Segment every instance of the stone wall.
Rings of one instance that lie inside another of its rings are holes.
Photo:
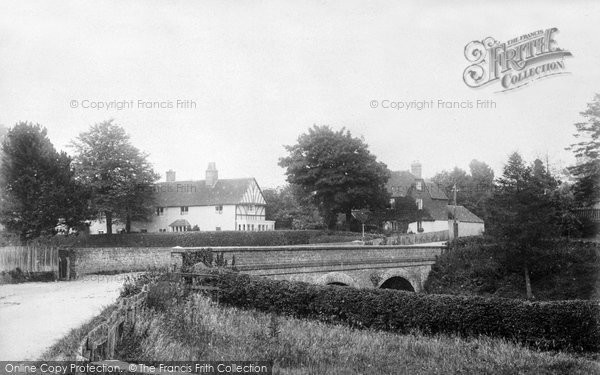
[[[88,274],[120,272],[141,271],[158,268],[166,268],[171,266],[171,247],[167,248],[142,248],[127,247],[123,248],[77,248],[69,250],[71,278],[77,277]]]

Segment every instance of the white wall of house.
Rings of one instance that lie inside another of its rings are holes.
[[[186,214],[181,214],[181,206],[173,207],[163,207],[163,215],[153,215],[151,221],[146,223],[142,222],[136,222],[132,224],[132,230],[137,231],[157,232],[162,231],[172,232],[172,228],[168,226],[175,221],[180,219],[187,220],[191,227],[198,226],[200,231],[231,230],[235,230],[235,205],[223,205],[220,213],[216,210],[215,206],[189,206]]]
[[[171,232],[172,228],[168,226],[175,221],[180,219],[187,220],[192,228],[197,225],[201,231],[217,231],[215,230],[227,231],[240,230],[239,224],[243,226],[241,230],[250,231],[274,230],[274,221],[257,220],[249,221],[238,219],[236,224],[236,205],[222,205],[222,209],[219,213],[215,206],[189,206],[186,214],[181,214],[181,207],[163,207],[163,215],[154,215],[150,223],[136,222],[132,224],[132,230],[137,231],[158,232],[162,231]]]
[[[462,222],[458,222],[458,237],[478,236],[484,233],[485,228],[484,223]],[[454,238],[453,224],[453,220],[448,220],[448,227],[450,234],[450,239]]]
[[[103,218],[102,220],[94,220],[90,222],[89,233],[92,234],[105,234],[107,227],[106,222]],[[124,224],[117,224],[113,223],[112,228],[112,233],[117,233],[121,230],[126,228]]]
[[[443,231],[448,230],[448,222],[444,220],[439,220],[435,221],[422,221],[423,232],[432,232]],[[419,233],[418,230],[417,222],[411,222],[408,227],[408,232]]]

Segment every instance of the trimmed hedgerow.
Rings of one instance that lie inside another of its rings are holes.
[[[504,338],[544,350],[600,351],[600,307],[597,302],[583,301],[532,302],[508,299],[444,295],[431,295],[380,289],[358,289],[347,287],[325,286],[269,279],[240,274],[227,274],[220,279],[219,301],[234,306],[331,322],[345,323],[353,327],[368,328],[404,333],[417,329],[426,334],[455,334],[463,336],[474,336],[485,335]]]
[[[254,232],[232,231],[197,232],[171,233],[141,233],[102,235],[78,236],[58,236],[53,237],[47,240],[55,245],[71,247],[173,247],[177,246],[186,247],[215,246],[276,246],[308,244],[311,238],[323,233],[322,231],[274,231]]]

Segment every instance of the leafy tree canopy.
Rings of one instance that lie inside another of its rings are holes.
[[[70,166],[72,159],[64,152],[58,153],[47,136],[47,130],[36,124],[21,122],[8,131],[2,144],[2,160],[0,172],[1,196],[0,221],[10,231],[19,233],[22,239],[29,239],[45,234],[54,234],[59,223],[72,227],[78,226],[86,217],[87,198],[85,190],[75,182]]]
[[[284,228],[289,229],[315,229],[323,227],[323,222],[314,203],[303,194],[302,189],[296,185],[287,184],[283,187],[275,189],[263,189],[263,195],[267,204],[266,211],[266,220],[276,220],[276,228],[280,229]]]
[[[315,126],[299,137],[297,144],[285,147],[289,155],[280,159],[279,165],[286,169],[287,181],[302,188],[303,192],[312,198],[328,227],[334,228],[337,213],[345,213],[348,224],[351,220],[351,210],[366,208],[374,209],[384,207],[388,201],[388,195],[385,186],[390,174],[385,164],[377,161],[375,156],[369,152],[367,144],[361,139],[352,137],[351,133],[343,128],[337,132],[326,126]]]
[[[457,204],[462,205],[477,215],[485,220],[489,215],[487,208],[487,203],[492,195],[494,187],[494,172],[486,163],[473,159],[469,165],[470,169],[470,174],[456,166],[452,171],[443,171],[435,175],[432,180],[443,188],[446,194],[450,199],[450,203],[453,204],[454,186],[456,186],[457,192]]]
[[[154,195],[153,183],[160,178],[153,170],[147,159],[147,154],[143,153],[131,144],[129,136],[122,127],[109,120],[92,126],[88,131],[80,134],[71,144],[75,151],[74,167],[78,180],[91,191],[92,208],[97,215],[104,215],[107,226],[107,233],[112,233],[112,219],[124,222],[129,232],[132,220],[146,220],[153,211]]]
[[[572,151],[578,159],[577,165],[570,167],[569,171],[578,179],[573,189],[576,201],[582,206],[591,206],[600,201],[600,94],[596,94],[592,102],[587,104],[587,109],[580,114],[585,120],[575,124],[577,132],[574,136],[579,141],[572,144],[566,149]]]

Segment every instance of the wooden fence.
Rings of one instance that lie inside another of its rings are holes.
[[[7,246],[5,247],[0,247],[0,272],[6,272],[14,270],[18,268],[24,273],[35,272],[58,272],[59,263],[58,248],[52,247],[26,246]]]
[[[96,362],[104,360],[110,360],[114,358],[116,348],[126,331],[132,329],[140,311],[146,307],[149,285],[144,285],[141,292],[133,296],[120,298],[116,303],[117,305],[116,309],[102,321],[88,331],[81,341],[75,354],[77,361],[89,361]],[[165,280],[169,280],[173,281],[178,280],[182,281],[188,285],[192,291],[219,291],[218,287],[201,285],[208,279],[218,278],[220,276],[212,274],[190,273],[170,273],[165,275]]]
[[[426,243],[448,241],[449,239],[449,233],[448,229],[443,231],[429,232],[424,233],[412,234],[401,234],[389,237],[387,243],[395,245],[410,245]]]
[[[145,285],[140,293],[130,297],[121,298],[117,303],[117,308],[103,321],[94,326],[84,337],[81,341],[76,353],[76,360],[81,361],[97,361],[105,359],[113,359],[116,346],[121,339],[125,330],[134,324],[139,311],[145,307],[147,295],[147,285]]]
[[[588,219],[592,221],[597,223],[600,222],[600,209],[598,208],[583,208],[579,209],[576,209],[575,212],[576,216],[583,219],[583,218]]]

